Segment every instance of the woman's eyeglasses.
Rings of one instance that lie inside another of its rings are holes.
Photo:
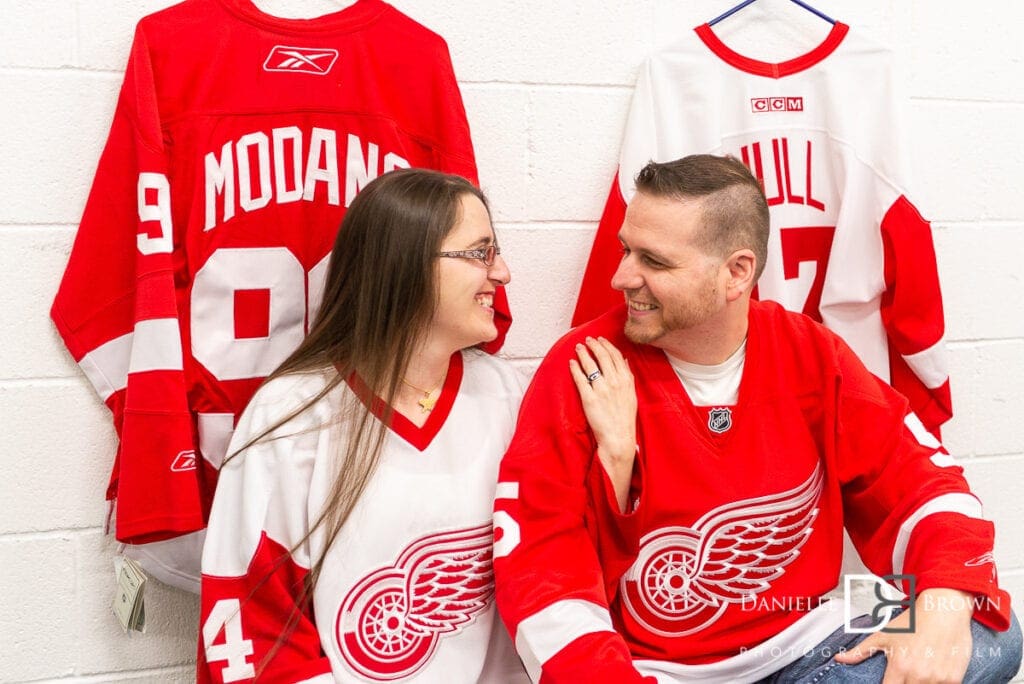
[[[496,257],[501,254],[500,247],[493,244],[483,248],[468,250],[438,252],[438,256],[445,257],[475,259],[482,261],[485,266],[489,267],[493,265]]]

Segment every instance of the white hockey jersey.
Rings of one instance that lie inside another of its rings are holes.
[[[775,65],[750,59],[726,47],[705,24],[674,46],[650,57],[640,70],[624,136],[618,170],[591,253],[572,324],[577,325],[598,315],[622,298],[608,286],[621,252],[616,238],[627,204],[635,192],[634,176],[650,160],[662,162],[697,153],[729,154],[743,161],[762,182],[770,209],[772,229],[765,268],[756,295],[812,317],[841,335],[871,371],[908,397],[914,410],[933,432],[952,415],[948,379],[943,352],[943,313],[930,227],[903,193],[906,180],[896,115],[889,52],[863,40],[839,22],[817,48],[795,59]]]
[[[324,528],[305,537],[323,509],[345,441],[339,413],[346,402],[373,402],[357,379],[339,385],[310,409],[224,465],[211,513],[202,565],[199,682],[268,681],[403,681],[456,683],[528,681],[493,604],[491,511],[500,459],[511,438],[523,389],[515,369],[477,350],[454,354],[438,403],[422,428],[396,413],[386,438],[380,462],[364,494],[328,551],[310,606],[276,652],[272,651],[294,610],[310,565],[324,553]],[[259,390],[241,418],[230,448],[236,449],[322,391],[334,371],[278,378]]]

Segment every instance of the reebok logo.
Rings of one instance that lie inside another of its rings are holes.
[[[965,567],[976,567],[990,563],[994,563],[994,554],[990,551],[979,556],[964,563]]]
[[[196,470],[196,455],[194,450],[180,451],[176,456],[170,467],[171,472],[181,472]]]
[[[327,48],[320,49],[283,46],[277,45],[272,49],[263,66],[264,70],[294,73],[307,73],[319,75],[325,75],[331,70],[338,56],[338,50]]]
[[[769,97],[765,98],[751,98],[751,109],[753,113],[804,111],[803,97]]]

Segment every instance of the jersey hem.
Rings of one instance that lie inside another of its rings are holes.
[[[198,531],[206,527],[205,521],[194,516],[171,518],[167,517],[149,518],[128,524],[118,521],[115,536],[118,541],[130,544],[142,544],[170,539]],[[152,521],[158,521],[155,525]]]
[[[658,660],[634,659],[633,664],[644,675],[667,674],[676,682],[697,681],[712,684],[731,684],[735,682],[755,681],[768,676],[795,661],[813,649],[844,623],[844,615],[834,600],[824,602],[772,637],[744,649],[739,653],[721,660],[702,664],[686,664]]]

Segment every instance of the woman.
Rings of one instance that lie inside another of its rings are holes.
[[[473,347],[497,337],[493,306],[494,291],[511,277],[495,240],[484,195],[463,178],[413,168],[391,172],[366,185],[349,207],[333,248],[321,310],[308,337],[257,392],[239,421],[213,504],[203,559],[199,681],[318,681],[515,682],[526,678],[493,605],[491,512],[498,462],[511,438],[522,388],[514,369]]]

